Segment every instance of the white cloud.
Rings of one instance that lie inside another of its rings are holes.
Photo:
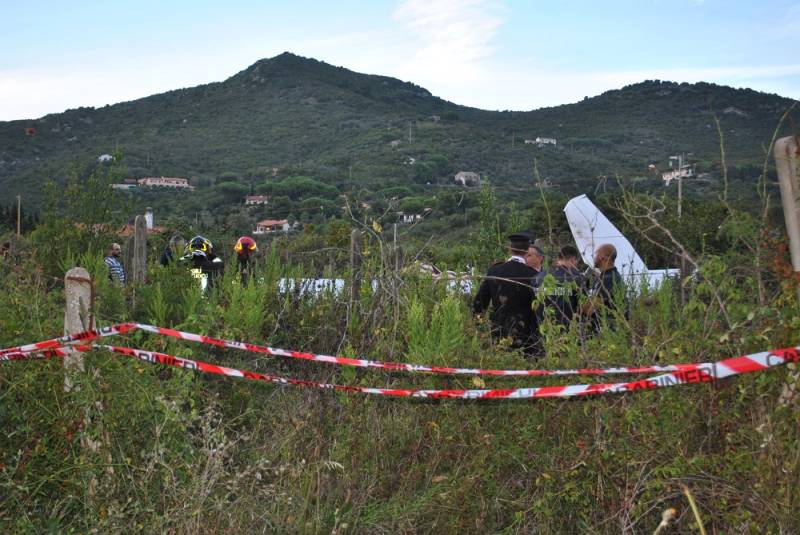
[[[457,79],[469,81],[479,78],[485,68],[485,60],[493,54],[492,40],[504,22],[502,4],[495,0],[401,0],[392,17],[417,38],[411,44],[411,56],[400,63],[399,70],[406,77],[424,85],[425,79]]]
[[[260,58],[272,56],[287,50],[361,72],[392,76],[421,85],[436,95],[459,104],[487,109],[525,110],[567,103],[647,79],[693,82],[705,81],[778,93],[786,97],[800,98],[800,65],[776,59],[774,64],[736,67],[724,66],[705,68],[577,71],[570,68],[570,62],[558,57],[522,58],[496,53],[495,42],[509,14],[502,0],[400,0],[392,13],[392,26],[382,26],[380,21],[364,30],[362,25],[354,31],[294,38],[280,35],[238,42],[233,46],[220,46],[189,55],[184,50],[162,53],[157,57],[133,53],[123,62],[106,65],[83,63],[54,68],[45,65],[37,69],[0,70],[0,120],[32,118],[81,106],[99,106],[143,97],[172,89],[223,80]],[[800,20],[800,3],[788,10],[793,20]]]
[[[594,96],[606,91],[650,79],[694,83],[703,81],[736,87],[747,87],[762,91],[777,93],[785,97],[800,98],[800,85],[790,83],[791,78],[800,76],[800,64],[747,67],[717,67],[702,69],[679,69],[582,72],[527,65],[523,68],[515,65],[496,65],[485,69],[485,77],[466,86],[455,84],[441,84],[435,94],[456,103],[491,110],[528,110],[579,101],[585,96]]]
[[[13,69],[0,70],[0,120],[34,119],[50,113],[58,113],[77,107],[97,107],[141,98],[154,94],[184,87],[189,87],[222,79],[232,75],[240,65],[234,65],[229,62],[210,61],[205,57],[180,60],[169,57],[162,57],[160,62],[148,57],[129,60],[121,64],[99,65],[85,64],[78,67],[71,65],[67,68]]]
[[[107,73],[90,71],[46,72],[30,70],[0,70],[0,119],[8,120],[37,118],[48,113],[53,113],[82,106],[101,106],[108,103],[130,100],[142,96],[142,85],[126,83],[131,81],[107,76]]]

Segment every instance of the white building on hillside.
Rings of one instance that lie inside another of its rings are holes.
[[[253,234],[264,234],[283,231],[284,232],[289,232],[290,226],[287,219],[279,220],[268,220],[270,219],[258,222],[254,231]]]
[[[271,196],[261,195],[249,195],[245,197],[245,205],[267,205],[271,199]]]
[[[188,179],[184,178],[170,177],[145,177],[138,180],[138,185],[142,187],[164,187],[186,189],[194,189],[194,187],[189,184]]]
[[[665,186],[668,186],[672,180],[677,179],[690,178],[695,176],[694,169],[694,165],[690,164],[685,164],[679,169],[672,170],[662,173],[662,179],[665,183]]]
[[[537,137],[534,141],[537,147],[541,148],[547,145],[557,146],[557,141],[555,138],[541,137]],[[528,141],[526,139],[526,144]]]
[[[480,174],[475,172],[467,171],[460,171],[455,175],[454,182],[461,185],[466,187],[473,186],[481,186],[481,181]]]

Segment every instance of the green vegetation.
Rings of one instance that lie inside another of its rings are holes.
[[[592,192],[603,185],[597,177],[608,177],[650,192],[662,189],[661,180],[647,172],[649,163],[665,169],[670,155],[686,152],[702,176],[686,186],[692,194],[702,197],[717,193],[720,179],[718,119],[728,152],[736,157],[728,160],[733,196],[753,202],[751,183],[759,174],[764,155],[762,145],[792,101],[778,96],[712,85],[646,81],[572,104],[526,112],[492,112],[463,107],[438,99],[420,87],[386,77],[365,75],[290,54],[260,61],[223,82],[174,91],[97,109],[81,108],[32,120],[0,122],[0,204],[11,204],[20,193],[29,212],[37,212],[43,202],[43,184],[52,179],[61,188],[69,182],[69,168],[81,168],[122,146],[129,176],[187,176],[197,188],[194,192],[134,191],[127,195],[139,212],[152,205],[158,217],[179,216],[191,219],[204,210],[221,220],[239,211],[245,194],[270,194],[281,199],[267,211],[272,218],[301,217],[311,209],[299,200],[315,196],[328,202],[310,218],[317,222],[342,216],[340,195],[356,196],[370,206],[393,197],[424,197],[428,208],[440,195],[475,194],[452,184],[454,172],[475,171],[492,182],[500,198],[529,203],[539,196],[532,184],[534,160],[549,189],[562,195]],[[523,141],[541,136],[556,137],[559,145],[540,148]],[[27,127],[35,128],[35,135],[26,134]]]
[[[99,326],[134,321],[279,347],[397,362],[501,369],[598,367],[708,361],[798,343],[797,279],[789,266],[780,209],[774,206],[773,171],[764,161],[768,141],[790,103],[779,97],[703,84],[645,82],[570,105],[530,112],[486,112],[446,103],[411,83],[364,75],[286,54],[259,62],[228,80],[99,109],[80,109],[25,122],[0,123],[0,241],[13,240],[13,248],[0,256],[0,348],[47,339],[62,333],[64,272],[77,264],[88,269],[97,283],[93,311]],[[72,377],[78,388],[65,393],[63,365],[58,359],[0,363],[0,532],[351,533],[652,533],[669,507],[678,511],[669,533],[723,533],[799,533],[800,481],[798,372],[794,366],[702,385],[567,401],[469,402],[390,399],[203,375],[97,351],[86,353],[86,370]],[[542,239],[550,256],[571,238],[561,207],[572,194],[586,192],[629,238],[650,267],[676,267],[683,246],[696,273],[680,282],[632,293],[630,317],[596,338],[548,323],[543,328],[547,356],[531,363],[490,336],[487,320],[469,313],[470,298],[419,272],[416,260],[480,276],[503,253],[503,235],[526,228]],[[328,383],[395,388],[504,388],[589,382],[591,378],[458,377],[386,373],[227,350],[133,332],[117,343],[243,369]],[[109,284],[102,256],[120,224],[149,205],[169,233],[148,238],[148,283],[122,290]],[[180,264],[164,268],[156,263],[171,232],[208,235],[230,268],[207,296]],[[242,288],[231,253],[235,240],[261,218],[285,218],[302,223],[293,234],[260,237],[254,280]],[[665,188],[645,170],[676,152],[691,152],[701,178],[686,183],[682,220],[678,221],[674,188]],[[109,191],[109,183],[144,175],[189,176],[196,191]],[[347,280],[343,293],[279,292],[279,279],[320,276]],[[13,239],[16,193],[39,202],[39,221],[28,214],[22,240]],[[463,188],[450,184],[457,170],[478,170],[486,180],[481,187]],[[350,272],[350,235],[355,228],[363,233],[360,269]],[[429,211],[421,222],[393,227],[398,212]],[[558,137],[558,146],[538,149],[523,141],[538,135]],[[243,206],[247,194],[271,195],[268,206]],[[715,116],[720,121],[727,157],[722,165]],[[119,146],[111,162],[97,163],[97,156]],[[357,274],[363,284],[355,296],[349,283]],[[23,134],[29,123],[37,125],[34,137]]]
[[[9,532],[234,532],[361,533],[365,532],[586,533],[652,532],[667,507],[678,510],[672,533],[699,530],[687,496],[692,496],[707,532],[798,532],[798,375],[786,367],[717,383],[569,401],[467,402],[388,399],[201,375],[189,370],[168,369],[96,350],[86,355],[87,370],[74,378],[81,389],[63,392],[64,371],[59,360],[2,363],[0,367],[0,395],[6,408],[0,417],[0,529]],[[700,269],[686,282],[686,303],[675,286],[642,292],[632,299],[630,320],[594,339],[545,325],[547,356],[532,364],[490,338],[486,321],[468,313],[469,299],[418,273],[409,259],[424,256],[454,266],[483,265],[500,253],[498,239],[511,228],[528,227],[557,245],[566,241],[558,196],[546,192],[534,206],[511,214],[497,210],[497,192],[485,186],[473,202],[484,233],[430,243],[404,231],[397,237],[409,265],[397,272],[393,235],[369,221],[308,223],[300,234],[261,241],[255,282],[241,288],[234,269],[204,298],[185,269],[155,264],[162,242],[150,243],[149,283],[122,291],[108,284],[101,257],[110,237],[86,226],[68,225],[78,205],[63,206],[17,244],[15,254],[0,258],[0,348],[58,335],[64,313],[61,277],[71,265],[87,266],[97,283],[95,311],[100,326],[130,319],[217,336],[317,352],[405,362],[487,368],[571,368],[719,360],[728,356],[796,344],[800,314],[781,227],[737,207],[717,202],[686,202],[682,226],[676,226],[671,201],[630,191],[596,199],[652,259],[666,262],[671,256],[633,230],[644,216],[655,214],[660,226],[646,230],[648,239],[671,248],[663,229],[674,231]],[[119,343],[229,366],[332,383],[397,388],[499,388],[584,382],[580,379],[469,378],[402,374],[336,367],[233,351],[134,333]],[[353,225],[365,232],[361,279],[380,281],[375,292],[365,283],[352,309],[350,295],[278,293],[279,278],[324,275],[348,279],[349,237]],[[235,236],[220,230],[219,249],[228,252]]]

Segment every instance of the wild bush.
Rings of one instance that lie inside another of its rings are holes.
[[[0,528],[9,532],[206,532],[403,533],[427,532],[522,533],[652,533],[666,508],[676,507],[675,533],[698,530],[682,486],[690,488],[707,531],[796,533],[800,464],[797,454],[798,377],[788,366],[708,384],[565,401],[469,402],[390,399],[206,375],[94,350],[86,355],[86,371],[77,377],[78,390],[64,391],[64,370],[58,360],[0,363],[0,423],[6,431],[0,438]],[[99,237],[51,227],[20,242],[16,256],[0,258],[0,347],[58,336],[63,319],[63,270],[74,263],[88,268],[96,283],[95,314],[100,325],[129,320],[299,350],[383,360],[482,368],[576,368],[708,361],[798,343],[797,282],[786,259],[783,232],[758,219],[730,216],[743,224],[723,224],[729,247],[722,251],[691,240],[682,243],[698,269],[676,283],[629,293],[630,313],[598,336],[588,336],[577,323],[565,329],[545,324],[545,356],[532,362],[490,337],[486,317],[471,317],[468,297],[415,272],[412,263],[399,271],[393,243],[378,226],[364,226],[363,262],[356,274],[346,268],[348,229],[327,227],[265,246],[247,286],[242,286],[233,258],[224,277],[205,295],[180,264],[162,268],[151,258],[146,285],[123,290],[106,283]],[[137,332],[117,343],[229,366],[329,383],[392,388],[499,388],[615,381],[619,378],[521,378],[414,375],[344,367],[218,348]],[[475,243],[451,243],[452,250],[424,250],[433,257],[489,258],[498,243],[497,224]],[[345,280],[343,289],[316,293],[281,287],[279,281],[321,275]],[[649,234],[663,246],[674,247],[663,232]],[[356,297],[350,291],[354,275],[360,276],[361,290]],[[69,249],[54,246],[65,235],[73,236]],[[406,259],[424,253],[406,245]],[[320,261],[320,250],[331,247],[333,256]]]

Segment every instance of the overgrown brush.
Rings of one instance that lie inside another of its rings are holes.
[[[696,531],[683,486],[689,487],[708,531],[789,533],[798,531],[799,468],[797,379],[785,367],[716,383],[570,401],[494,402],[426,401],[376,398],[200,375],[93,351],[76,390],[64,392],[62,367],[57,360],[0,364],[0,422],[6,431],[0,438],[0,528],[10,532],[204,532],[391,533],[442,532],[507,533],[652,533],[668,506],[678,509],[674,532]],[[575,325],[566,330],[545,326],[546,357],[532,363],[491,338],[484,318],[471,318],[468,296],[447,289],[446,284],[396,269],[390,248],[376,232],[368,235],[360,296],[351,301],[348,270],[326,271],[348,281],[343,292],[279,291],[279,279],[319,274],[284,244],[277,244],[259,261],[248,287],[241,286],[234,265],[206,296],[181,266],[150,266],[148,285],[121,290],[105,282],[100,248],[81,241],[64,265],[79,263],[90,269],[97,284],[96,316],[100,325],[130,319],[206,334],[323,353],[450,366],[506,368],[540,367],[559,368],[703,361],[797,343],[798,318],[794,279],[786,278],[786,258],[765,258],[756,274],[748,247],[738,237],[726,253],[690,248],[699,270],[685,281],[686,302],[671,285],[630,295],[629,319],[620,318],[617,329],[590,338]],[[63,315],[62,286],[39,262],[42,246],[55,250],[53,233],[43,232],[21,245],[17,257],[0,259],[0,347],[57,336]],[[285,360],[133,333],[125,343],[211,362],[335,383],[385,387],[458,388],[531,386],[533,379],[414,376]],[[748,227],[746,236],[781,241],[775,229],[755,233]],[[535,384],[561,384],[565,379],[542,379]]]

